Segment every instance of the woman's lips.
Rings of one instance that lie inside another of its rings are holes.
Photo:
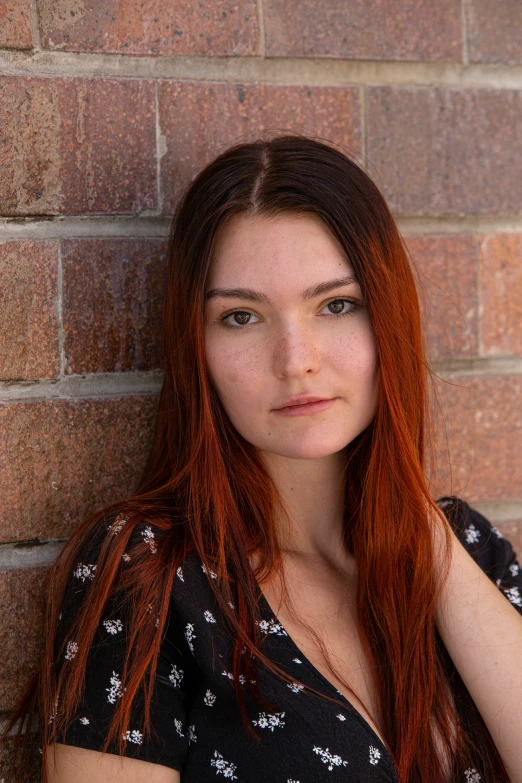
[[[301,416],[314,414],[325,410],[333,405],[337,398],[332,398],[330,399],[322,400],[305,404],[289,406],[274,410],[275,413],[286,416]]]

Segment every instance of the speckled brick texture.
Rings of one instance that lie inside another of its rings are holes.
[[[41,755],[39,751],[40,743],[40,735],[34,732],[31,736],[30,747],[26,774],[22,783],[41,783]],[[14,738],[10,737],[5,743],[0,745],[0,771],[3,776],[0,781],[4,780],[4,783],[14,783],[15,779],[15,772],[13,766],[13,752]]]
[[[0,214],[5,216],[75,214],[123,214],[134,213],[157,205],[156,171],[155,106],[154,83],[137,80],[0,77],[0,125],[3,131],[3,142],[0,148]]]
[[[150,449],[157,402],[157,396],[137,396],[54,400],[0,404],[0,485],[2,489],[2,503],[0,509],[0,542],[34,538],[66,538],[88,514],[130,494],[135,487]]]
[[[522,92],[510,90],[471,89],[411,86],[402,87],[371,87],[367,89],[369,173],[382,190],[393,211],[406,215],[436,214],[441,215],[503,213],[519,213],[522,200],[522,148],[519,141],[522,131]]]
[[[32,45],[31,18],[31,0],[0,0],[0,47],[10,49],[29,49]]]
[[[2,665],[0,669],[0,712],[6,712],[13,707],[27,681],[36,671],[38,658],[41,650],[43,623],[43,594],[47,570],[42,568],[31,568],[0,573],[0,637],[2,641]]]
[[[215,56],[252,55],[259,54],[259,30],[256,0],[199,0],[195,2],[153,0],[145,3],[140,0],[52,0],[39,0],[39,14],[43,46],[50,49],[143,55],[192,55]]]
[[[502,522],[498,522],[496,525],[502,534],[502,535],[506,537],[512,545],[520,565],[522,566],[522,519],[520,520],[510,520]]]
[[[477,277],[478,264],[476,242],[472,235],[429,235],[404,237],[410,255],[421,306],[428,358],[432,361],[453,357],[465,357],[476,356],[478,352],[478,300]]]
[[[164,82],[159,85],[161,131],[165,138],[166,152],[161,165],[161,178],[165,213],[171,213],[182,190],[213,157],[233,143],[250,141],[275,135],[295,132],[314,136],[340,145],[347,154],[359,159],[361,151],[360,107],[358,89],[350,87],[327,87],[283,86],[263,84],[204,83],[190,82]]]
[[[482,349],[485,356],[522,355],[522,233],[499,233],[492,235],[481,237],[480,246],[480,266],[483,314],[482,319]]]
[[[162,239],[137,238],[64,240],[62,245],[65,374],[105,372],[125,372],[158,368],[161,360],[160,339],[162,309],[166,278],[166,241]]]
[[[467,0],[468,49],[470,62],[493,63],[522,63],[522,5],[519,0],[497,0],[493,3],[489,0]]]
[[[41,379],[57,377],[60,368],[59,359],[57,306],[58,243],[49,241],[0,242],[0,290],[2,294],[2,305],[0,309],[0,381]]]
[[[369,5],[361,0],[263,0],[266,36],[266,51],[269,56],[289,56],[330,57],[352,59],[443,61],[460,61],[462,52],[461,3],[457,0],[440,0],[436,3],[426,0],[393,0]]]
[[[522,376],[514,374],[496,375],[482,375],[478,373],[473,377],[453,373],[448,379],[449,383],[437,379],[435,386],[441,405],[441,411],[436,414],[438,460],[439,466],[436,476],[436,488],[432,493],[438,495],[452,493],[484,502],[518,501],[522,495],[522,409],[520,403],[522,396]]]

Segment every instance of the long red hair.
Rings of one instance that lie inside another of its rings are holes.
[[[323,219],[350,259],[371,318],[380,369],[380,394],[374,421],[346,448],[345,487],[345,547],[358,563],[357,624],[374,683],[380,724],[401,783],[446,783],[440,748],[449,760],[452,779],[464,779],[464,769],[478,766],[484,783],[510,782],[485,724],[441,641],[434,620],[437,591],[428,516],[439,512],[430,494],[426,466],[434,463],[434,430],[428,382],[434,379],[426,358],[417,290],[408,253],[382,194],[362,168],[333,146],[303,136],[289,135],[233,146],[210,163],[188,187],[176,210],[168,243],[168,277],[163,323],[164,382],[160,395],[153,448],[138,488],[130,498],[91,515],[70,537],[48,574],[44,643],[41,664],[12,713],[3,737],[20,721],[14,752],[26,757],[29,731],[22,735],[24,720],[38,718],[43,756],[42,783],[47,783],[46,756],[58,733],[68,724],[82,695],[87,654],[109,596],[119,594],[129,607],[131,632],[122,677],[124,688],[103,749],[116,737],[123,754],[132,703],[141,688],[145,698],[145,737],[149,731],[149,706],[160,646],[164,634],[174,577],[188,551],[195,548],[203,563],[218,574],[210,581],[234,639],[233,672],[238,704],[247,730],[251,733],[238,676],[243,672],[250,692],[264,708],[269,704],[253,682],[259,661],[285,680],[292,680],[261,652],[256,586],[270,575],[283,572],[273,516],[276,503],[284,511],[281,500],[256,451],[232,426],[210,381],[205,362],[203,317],[206,279],[217,231],[237,214],[275,215],[313,213]],[[96,570],[84,606],[66,635],[79,643],[74,666],[57,668],[65,642],[56,650],[56,627],[67,580],[87,542],[100,545]],[[154,528],[157,557],[147,557],[148,545],[132,534],[143,522]],[[237,584],[237,613],[230,608],[232,580]],[[110,524],[120,515],[126,518],[116,537]],[[248,557],[255,550],[261,555],[254,573]],[[131,561],[123,566],[122,553],[131,549]],[[446,571],[449,567],[450,539],[447,533]],[[241,655],[245,644],[252,655]]]

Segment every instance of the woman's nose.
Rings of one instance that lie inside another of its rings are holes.
[[[309,331],[301,327],[292,327],[279,334],[275,342],[273,356],[273,365],[276,375],[283,377],[299,377],[309,372],[315,373],[320,367],[320,351],[317,341],[313,339]]]

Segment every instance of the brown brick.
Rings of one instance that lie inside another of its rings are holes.
[[[361,151],[360,112],[357,88],[250,85],[224,83],[164,82],[160,84],[160,119],[162,131],[166,138],[167,152],[162,161],[161,175],[164,198],[164,210],[168,213],[172,212],[176,200],[184,186],[215,156],[233,143],[250,141],[275,135],[295,132],[321,137],[342,146],[347,153],[357,157]]]
[[[164,239],[122,238],[116,239],[65,240],[62,244],[64,343],[67,373],[120,372],[135,370],[147,370],[158,367],[160,362],[159,345],[161,314],[166,279],[165,244]]]
[[[461,9],[459,0],[443,0],[437,3],[424,0],[413,3],[409,0],[389,0],[370,10],[368,5],[357,0],[263,0],[266,36],[266,51],[269,56],[298,56],[387,60],[435,60],[460,61],[462,49]]]
[[[23,779],[23,783],[41,783],[41,761],[42,757],[39,751],[40,745],[40,733],[34,732],[31,736],[29,754],[27,765],[27,772]],[[13,757],[14,737],[9,737],[5,743],[0,744],[0,770],[4,778],[5,783],[10,783],[16,781],[13,763]]]
[[[482,317],[482,343],[483,353],[487,355],[512,354],[522,354],[522,266],[521,262],[522,250],[522,234],[518,233],[483,236],[480,246]]]
[[[428,356],[430,360],[439,360],[443,358],[476,355],[478,351],[477,324],[478,311],[477,290],[477,255],[474,237],[462,235],[416,236],[404,237],[412,258],[422,312]]]
[[[139,55],[189,55],[222,56],[259,54],[257,6],[255,0],[200,0],[196,3],[173,0],[169,2],[142,3],[135,0],[91,0],[88,4],[81,0],[38,0],[43,46],[50,49],[109,52]]]
[[[496,523],[496,525],[502,534],[511,544],[514,550],[520,565],[522,566],[522,519],[517,520],[512,520]]]
[[[522,151],[519,141],[522,130],[522,93],[509,90],[454,89],[422,87],[368,87],[368,150],[369,172],[383,192],[393,211],[402,214],[437,214],[509,212],[518,213],[522,199]]]
[[[135,80],[73,79],[44,79],[0,77],[0,125],[3,131],[3,144],[0,148],[0,214],[8,215],[107,213],[129,213],[156,206],[155,135],[155,109],[154,86],[152,82]]]
[[[47,570],[42,568],[31,568],[0,573],[0,636],[2,640],[2,667],[0,667],[0,710],[6,712],[12,708],[30,678],[36,671],[42,643],[43,615],[43,603],[42,598]]]
[[[67,537],[80,521],[93,511],[125,497],[133,491],[150,447],[157,397],[146,396],[23,402],[0,405],[0,485],[2,489],[2,502],[0,510],[0,541],[40,538]]]
[[[467,0],[468,49],[470,62],[489,62],[518,63],[522,62],[522,7],[519,0],[495,0],[494,7],[489,0]]]
[[[480,502],[491,501],[518,500],[522,495],[522,410],[520,404],[522,397],[522,375],[500,375],[482,376],[478,374],[473,378],[455,374],[448,379],[450,383],[437,381],[435,385],[441,401],[442,413],[436,416],[439,463],[433,495],[454,494]]]
[[[31,18],[31,0],[0,0],[0,47],[11,49],[30,49],[32,45]]]
[[[24,380],[56,377],[59,372],[58,329],[56,308],[57,302],[57,243],[48,241],[14,241],[0,244],[0,290],[2,294],[2,306],[0,310],[0,380]]]

